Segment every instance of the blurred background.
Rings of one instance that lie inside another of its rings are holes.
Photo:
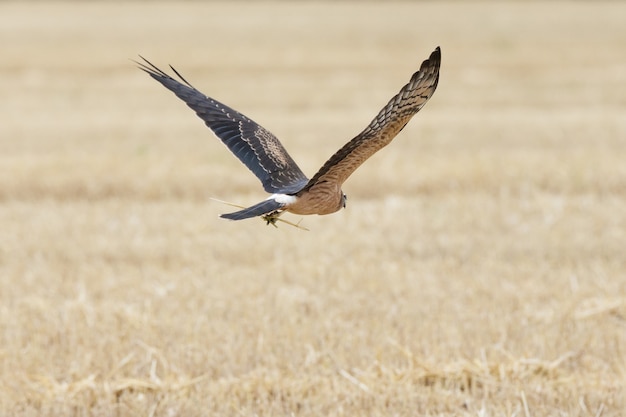
[[[91,2],[0,2],[0,347],[0,408],[6,415],[135,414],[166,415],[321,415],[619,415],[623,409],[626,279],[624,248],[626,241],[626,38],[623,27],[626,5],[620,2],[270,2]],[[301,219],[309,233],[281,224],[277,231],[257,220],[230,223],[216,216],[232,209],[209,199],[213,197],[248,206],[266,197],[256,178],[232,156],[183,102],[135,67],[140,54],[167,72],[171,63],[198,90],[242,112],[275,134],[309,177],[348,140],[360,132],[437,46],[442,48],[441,79],[434,97],[397,138],[358,170],[343,186],[349,198],[347,209],[333,215]]]

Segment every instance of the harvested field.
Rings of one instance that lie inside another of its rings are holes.
[[[626,403],[626,5],[622,2],[90,2],[1,2],[0,123],[0,416],[622,416]],[[181,101],[134,66],[138,53],[165,69],[171,63],[197,88],[247,115],[277,135],[306,174],[312,175],[332,153],[359,132],[439,44],[443,55],[439,91],[391,144],[372,158],[344,184],[349,207],[333,215],[302,218],[309,233],[281,224],[277,230],[255,219],[234,223],[217,218],[229,209],[210,197],[248,205],[267,197],[256,178],[242,166]]]

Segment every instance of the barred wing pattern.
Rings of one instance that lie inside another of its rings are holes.
[[[181,76],[174,68],[170,67],[183,83],[176,80],[141,56],[145,63],[137,63],[139,67],[185,102],[205,123],[226,146],[257,176],[268,193],[284,193],[289,194],[298,192],[307,184],[308,179],[284,148],[280,142],[272,133],[237,111],[205,95],[196,89]]]
[[[432,53],[429,58],[422,63],[419,70],[415,73],[407,84],[388,103],[371,122],[366,129],[345,145],[330,158],[297,195],[301,195],[307,192],[317,185],[324,183],[333,183],[339,186],[362,164],[376,152],[391,142],[395,136],[399,133],[413,116],[423,107],[434,92],[438,83],[441,58],[440,50],[438,46]]]

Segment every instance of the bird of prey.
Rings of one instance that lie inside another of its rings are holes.
[[[258,177],[264,188],[272,196],[254,205],[232,213],[222,214],[222,218],[237,220],[260,216],[269,224],[275,224],[284,211],[304,215],[316,214],[324,215],[336,212],[346,206],[346,196],[342,190],[342,184],[357,168],[376,152],[391,142],[410,120],[425,104],[433,94],[438,84],[441,55],[438,46],[412,76],[410,80],[382,109],[364,130],[331,156],[311,179],[307,178],[276,137],[267,130],[239,112],[202,93],[185,80],[174,67],[169,66],[180,79],[176,80],[141,56],[143,63],[136,62],[140,68],[185,102],[229,149],[238,158]]]

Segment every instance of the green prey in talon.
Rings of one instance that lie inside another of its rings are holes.
[[[275,224],[279,221],[302,230],[309,231],[309,229],[301,225],[302,219],[301,219],[296,223],[294,223],[279,217],[284,213],[284,210],[278,210],[259,217],[266,222],[266,225],[272,225],[277,228],[279,227]],[[237,208],[245,208],[245,206],[240,205],[211,197],[210,199],[217,202],[230,206]]]

